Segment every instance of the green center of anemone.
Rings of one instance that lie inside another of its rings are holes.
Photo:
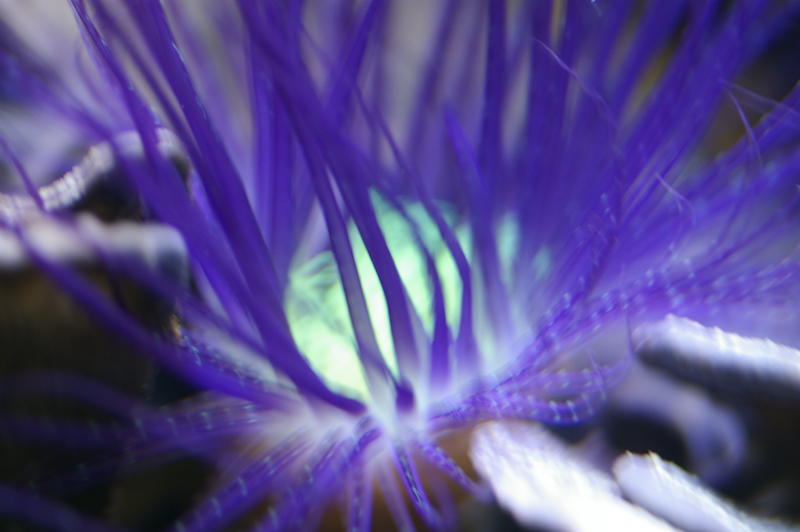
[[[285,307],[292,334],[299,348],[312,367],[332,389],[365,400],[368,396],[366,380],[359,358],[342,285],[332,252],[325,251],[309,259],[295,260],[292,266],[285,301]],[[433,259],[442,288],[448,325],[451,331],[456,331],[461,317],[462,282],[454,259],[429,214],[420,203],[403,204],[404,214],[373,193],[372,200],[379,223],[413,309],[425,331],[430,334],[433,328],[433,284],[426,267],[424,253],[415,237],[415,227],[423,244]],[[397,368],[387,307],[379,279],[356,227],[351,223],[348,229],[354,257],[378,346],[389,369],[396,374]],[[509,218],[501,219],[496,228],[496,239],[504,280],[507,284],[511,276],[511,266],[518,239],[517,224]],[[472,239],[469,227],[457,221],[453,210],[440,205],[439,210],[454,232],[465,255],[471,257]],[[549,269],[549,259],[540,253],[533,270]],[[478,330],[483,327],[480,312],[475,311],[475,325]],[[486,335],[478,335],[479,347],[483,350],[491,346],[481,345]],[[473,271],[473,284],[477,276]]]

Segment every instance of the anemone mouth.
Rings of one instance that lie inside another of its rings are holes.
[[[356,340],[335,258],[330,250],[314,251],[304,249],[292,262],[284,304],[290,328],[299,348],[311,365],[333,388],[363,399],[369,396],[369,388]],[[433,220],[420,202],[402,201],[392,205],[377,192],[372,191],[371,198],[379,226],[386,238],[387,244],[413,311],[416,331],[416,348],[427,365],[432,364],[423,337],[431,337],[435,326],[434,291],[438,290],[446,320],[445,326],[452,331],[458,331],[463,293],[463,281],[459,275],[454,257],[442,240]],[[392,337],[391,323],[380,281],[355,224],[351,222],[348,231],[361,289],[365,294],[370,326],[374,332],[381,359],[394,379],[401,379]],[[485,319],[475,318],[481,341],[480,351],[496,361],[506,359],[507,348],[492,340],[491,329]],[[470,228],[463,223],[457,223],[453,209],[440,204],[437,208],[442,212],[465,255],[469,256],[472,239]],[[505,220],[497,225],[497,231],[504,250],[501,266],[506,273],[510,272],[510,253],[515,235],[514,221]],[[448,392],[446,386],[432,394],[439,399]],[[542,276],[547,267],[539,257],[537,264]],[[472,291],[478,294],[481,290],[480,285],[473,282]],[[450,359],[457,362],[459,356],[451,352]],[[424,390],[427,397],[434,390]]]

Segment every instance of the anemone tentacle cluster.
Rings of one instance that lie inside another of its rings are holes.
[[[102,101],[63,98],[53,106],[112,155],[148,216],[179,231],[192,281],[180,283],[106,254],[101,258],[176,306],[172,332],[155,336],[68,267],[37,252],[11,217],[3,218],[38,264],[110,331],[200,390],[193,398],[133,415],[125,441],[127,461],[179,449],[216,461],[220,476],[195,508],[173,525],[176,531],[222,530],[247,515],[253,530],[305,529],[319,524],[327,506],[340,505],[349,530],[370,529],[375,484],[398,527],[454,528],[455,510],[442,478],[481,498],[487,493],[438,443],[443,436],[487,419],[527,419],[560,426],[590,419],[631,362],[633,329],[670,316],[798,346],[795,323],[799,296],[800,89],[793,89],[781,104],[758,98],[737,84],[741,72],[767,48],[800,3],[765,1],[638,2],[590,0],[442,2],[69,0],[86,47],[87,81]],[[716,152],[709,131],[721,113],[735,117],[741,139]],[[119,144],[120,132],[138,139],[135,153]],[[746,103],[757,103],[763,114],[754,123]]]

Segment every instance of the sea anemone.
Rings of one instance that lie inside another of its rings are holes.
[[[214,530],[237,524],[259,530],[308,529],[320,523],[328,507],[339,505],[349,530],[367,530],[372,520],[373,485],[401,530],[420,522],[431,529],[454,528],[456,510],[446,481],[479,498],[488,494],[444,449],[442,439],[487,419],[526,419],[560,426],[591,418],[631,362],[636,330],[663,319],[688,321],[796,346],[795,315],[800,288],[798,257],[799,90],[777,104],[735,84],[743,69],[765,49],[799,7],[798,2],[716,1],[390,2],[70,0],[86,49],[82,93],[58,98],[36,73],[28,74],[47,102],[104,152],[105,169],[90,157],[70,175],[84,184],[112,180],[115,197],[134,198],[136,214],[176,230],[150,267],[105,230],[61,212],[75,202],[46,202],[59,183],[38,187],[19,164],[24,191],[10,196],[3,221],[22,252],[111,334],[192,387],[191,397],[157,408],[134,408],[98,383],[83,395],[102,407],[109,396],[129,420],[126,430],[102,432],[100,440],[120,442],[126,464],[181,451],[214,462],[219,473],[197,505],[173,524],[174,531]],[[31,218],[50,218],[118,278],[128,279],[171,308],[148,329],[114,295],[100,291],[30,235]],[[711,127],[719,122],[742,133],[721,135]],[[742,100],[763,111],[753,124]],[[109,471],[106,462],[95,464],[94,475]]]

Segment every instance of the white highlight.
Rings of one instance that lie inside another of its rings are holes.
[[[684,471],[674,464],[664,461],[654,454],[642,456],[629,453],[618,458],[614,464],[613,471],[619,485],[627,498],[685,530],[709,532],[750,531],[789,531],[798,529],[779,523],[753,517],[738,510],[731,504],[719,498],[700,483],[697,478]]]
[[[750,381],[759,381],[767,387],[771,383],[784,383],[800,389],[800,350],[774,342],[766,338],[746,337],[714,327],[708,327],[688,319],[669,315],[661,321],[641,325],[633,332],[633,337],[639,351],[645,351],[663,359],[690,367],[702,367],[747,376]]]
[[[54,181],[39,188],[38,192],[46,212],[63,209],[74,204],[84,197],[87,191],[99,177],[111,172],[117,164],[114,152],[114,145],[124,157],[142,157],[144,149],[138,131],[129,131],[117,135],[112,142],[102,142],[92,146],[82,160],[70,170]],[[12,223],[38,214],[38,208],[33,198],[26,195],[0,193],[0,217],[7,222]],[[158,151],[166,157],[185,158],[185,153],[178,139],[168,129],[158,128],[156,132]]]
[[[509,511],[522,525],[568,530],[576,532],[595,531],[599,529],[649,531],[670,531],[675,530],[666,523],[620,498],[618,488],[610,476],[580,461],[560,442],[539,426],[520,422],[490,422],[480,426],[474,431],[470,449],[470,456],[477,471],[491,486],[499,504]]]
[[[184,242],[178,231],[167,225],[152,223],[121,222],[112,224],[104,224],[91,215],[82,215],[77,217],[73,226],[45,217],[32,220],[20,229],[32,247],[46,258],[53,261],[83,263],[95,260],[95,248],[112,255],[134,256],[142,260],[151,267],[156,268],[159,260],[167,254],[185,259],[186,251]],[[27,253],[14,231],[0,229],[0,268],[17,268],[28,263]]]

